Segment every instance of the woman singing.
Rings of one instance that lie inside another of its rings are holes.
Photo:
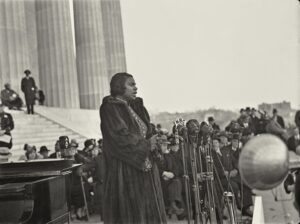
[[[111,95],[104,98],[100,108],[101,128],[103,139],[103,148],[106,164],[106,175],[104,183],[104,223],[147,223],[151,224],[156,223],[166,223],[166,219],[165,210],[158,171],[156,164],[152,161],[151,152],[155,148],[156,142],[155,137],[151,138],[151,131],[148,112],[143,105],[142,99],[136,97],[137,91],[137,87],[132,75],[125,73],[117,73],[112,78],[110,83]]]

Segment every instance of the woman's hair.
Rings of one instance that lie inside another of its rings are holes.
[[[125,83],[128,78],[132,78],[133,76],[130,74],[124,72],[122,73],[117,73],[111,78],[110,87],[110,92],[112,96],[123,95],[125,90]]]

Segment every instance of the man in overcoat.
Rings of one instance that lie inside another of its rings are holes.
[[[35,100],[36,86],[34,78],[30,76],[31,72],[28,69],[24,71],[26,77],[23,78],[21,82],[21,89],[25,96],[25,100],[28,114],[34,114],[34,106]]]

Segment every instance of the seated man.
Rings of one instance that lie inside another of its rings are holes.
[[[44,92],[42,90],[38,90],[38,97],[39,105],[44,105],[45,97]]]
[[[162,154],[162,159],[159,165],[159,169],[161,178],[161,182],[163,193],[164,200],[165,204],[168,209],[168,215],[176,214],[178,216],[183,214],[184,210],[182,207],[184,207],[182,196],[182,186],[181,179],[183,175],[183,170],[181,158],[181,154],[179,150],[179,145],[176,144],[176,140],[174,136],[170,135],[168,139],[166,135],[163,135],[158,138],[158,146],[159,150]]]
[[[10,109],[15,109],[20,110],[22,106],[23,103],[22,100],[17,93],[13,90],[11,88],[9,83],[7,83],[3,86],[6,88],[1,91],[1,98],[2,104],[6,106]]]

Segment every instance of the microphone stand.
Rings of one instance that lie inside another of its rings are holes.
[[[208,211],[208,215],[207,213],[206,215],[204,211],[202,216],[206,217],[206,222],[208,218],[209,219],[211,223],[218,223],[216,214],[216,210],[215,195],[216,191],[215,187],[213,171],[214,171],[214,166],[211,151],[211,146],[210,137],[208,137],[208,140],[206,146],[201,140],[201,148],[203,152],[200,151],[198,155],[199,156],[199,160],[202,160],[202,156],[201,154],[203,153],[204,158],[205,162],[205,172],[203,172],[203,168],[201,168],[201,178],[204,183],[205,187],[205,199],[207,200],[203,200],[203,207],[207,209]]]
[[[201,210],[201,203],[199,189],[199,184],[197,164],[196,147],[198,141],[198,137],[197,135],[195,136],[188,136],[188,150],[190,155],[190,159],[192,171],[193,180],[192,189],[194,192],[194,199],[195,207],[194,222],[195,224],[199,224],[202,223],[200,218]],[[198,162],[201,163],[201,161]]]
[[[187,210],[187,218],[188,224],[190,224],[191,220],[191,200],[190,183],[187,167],[186,160],[186,153],[185,155],[186,149],[186,138],[183,138],[186,136],[182,136],[182,139],[179,139],[178,132],[178,128],[175,123],[175,132],[176,144],[179,144],[180,146],[182,159],[183,167],[183,177],[185,193],[186,206]]]

